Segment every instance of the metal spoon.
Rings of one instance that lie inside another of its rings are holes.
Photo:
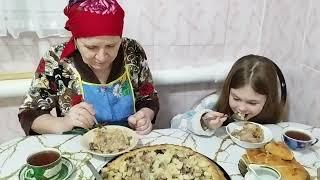
[[[94,116],[93,117],[93,121],[96,123],[94,124],[98,124],[98,122]]]
[[[227,122],[240,121],[246,121],[245,116],[238,115],[241,113],[235,113],[230,116],[227,114],[225,114],[221,117],[219,118],[223,118],[227,117]],[[207,118],[201,117],[201,125],[204,130],[208,129],[208,127],[205,127],[207,126],[202,123],[206,122],[212,118],[213,117],[205,117]]]
[[[248,164],[248,169],[253,173],[257,180],[261,179],[260,178],[259,176],[254,169],[253,166],[257,166],[255,165],[250,164],[249,166]]]
[[[92,164],[88,159],[86,162],[85,162],[88,168],[89,168],[96,180],[103,180],[103,178],[102,177]]]
[[[245,116],[241,116],[240,113],[235,113],[230,116],[227,117],[230,118],[236,121],[246,121]]]
[[[229,119],[229,121],[246,121],[245,117],[239,115],[239,113],[235,113],[230,116],[226,114],[222,115],[224,116],[220,118],[228,117],[226,118]],[[207,117],[205,118],[201,118],[205,121],[206,121],[212,118],[213,117]]]
[[[93,119],[95,123],[94,128],[96,127],[99,128],[105,127],[101,124],[99,123],[98,122],[94,116],[94,119]]]

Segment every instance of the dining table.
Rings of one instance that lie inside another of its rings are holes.
[[[19,179],[19,173],[26,163],[27,157],[31,154],[45,148],[57,148],[62,152],[62,156],[69,160],[73,166],[71,174],[68,179],[75,179],[90,180],[95,178],[86,164],[88,159],[99,172],[112,158],[101,157],[88,153],[80,144],[81,135],[72,134],[64,135],[57,135],[47,134],[45,135],[27,136],[15,138],[0,145],[0,180],[5,179]],[[238,165],[242,155],[246,153],[246,149],[239,146],[232,141],[226,132],[225,127],[221,127],[216,130],[214,135],[209,137],[196,135],[186,130],[176,129],[154,129],[150,134],[139,136],[139,142],[138,146],[144,146],[162,144],[174,144],[188,147],[206,156],[214,161],[222,167],[233,180],[240,180],[245,179],[239,170]],[[312,180],[320,179],[319,175],[320,163],[320,142],[303,151],[293,151],[295,159],[302,164],[309,173]],[[272,131],[274,141],[282,141],[282,133],[284,128],[291,127],[295,127],[305,129],[311,132],[315,137],[320,138],[320,128],[293,122],[283,122],[276,124],[270,124],[264,125]]]

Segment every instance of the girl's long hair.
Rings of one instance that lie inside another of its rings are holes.
[[[224,83],[221,94],[217,103],[216,107],[218,112],[225,113],[229,115],[234,114],[229,105],[230,88],[238,89],[245,86],[250,85],[254,91],[258,93],[266,96],[266,101],[261,113],[249,120],[263,124],[268,123],[275,123],[279,122],[282,111],[284,107],[283,103],[280,101],[279,94],[278,90],[279,90],[277,75],[277,71],[281,72],[278,68],[274,63],[274,62],[267,58],[262,56],[252,55],[248,55],[241,58],[235,62],[230,71]]]

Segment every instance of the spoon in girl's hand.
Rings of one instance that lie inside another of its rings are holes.
[[[202,117],[202,118],[204,121],[213,120],[217,118],[218,118],[218,117],[214,116],[208,116],[206,117]],[[220,115],[219,118],[225,118],[226,116],[227,118],[231,117],[226,114],[223,114],[221,117]]]
[[[238,112],[239,113],[235,113],[228,117],[236,121],[246,121],[246,115],[242,114]]]
[[[224,114],[221,118],[227,117],[227,119],[231,119],[233,121],[246,121],[245,115],[244,115],[240,113],[235,113],[230,116],[226,114]],[[213,117],[207,117],[202,119],[207,120],[208,120],[212,118]]]

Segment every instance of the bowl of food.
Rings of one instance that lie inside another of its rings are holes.
[[[111,125],[106,126],[98,127],[89,131],[82,136],[80,140],[80,143],[84,150],[95,155],[106,157],[113,157],[129,151],[133,149],[138,143],[138,137],[135,131],[123,126]]]
[[[232,141],[233,141],[238,145],[244,148],[258,148],[263,146],[267,143],[271,141],[273,138],[271,131],[266,127],[260,124],[252,122],[245,121],[243,122],[235,122],[231,123],[226,126],[226,130]]]
[[[279,171],[274,168],[270,166],[262,165],[253,164],[249,164],[248,167],[248,171],[245,176],[244,179],[247,180],[257,180],[255,179],[264,180],[279,180],[281,179],[281,175]]]

